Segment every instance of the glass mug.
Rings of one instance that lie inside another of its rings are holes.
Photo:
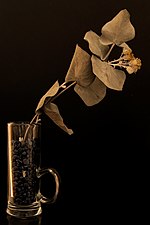
[[[9,215],[14,216],[20,218],[26,218],[39,215],[42,213],[41,203],[54,203],[57,198],[59,190],[59,185],[60,181],[58,172],[52,168],[40,169],[41,159],[41,123],[33,123],[32,125],[27,122],[22,121],[20,122],[13,122],[7,123],[7,147],[8,167],[8,171],[7,200],[7,207],[6,211]],[[53,196],[48,198],[41,194],[40,190],[41,184],[41,178],[45,173],[49,173],[53,176],[55,183],[55,190]]]

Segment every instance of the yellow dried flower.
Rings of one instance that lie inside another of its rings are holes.
[[[125,60],[129,61],[133,59],[134,57],[133,53],[129,53],[131,54],[126,54],[123,56],[123,60]]]
[[[139,68],[140,69],[142,64],[140,59],[139,58],[135,58],[131,60],[130,59],[129,66],[129,68],[130,66],[135,74]],[[130,72],[130,69],[129,70]],[[128,71],[128,70],[127,69],[127,71]]]
[[[128,47],[124,47],[122,52],[122,56],[123,60],[128,60],[128,61],[134,58],[134,54],[132,53],[132,49]]]
[[[123,50],[123,54],[126,55],[130,55],[132,53],[132,49],[128,47],[124,47]]]
[[[134,67],[129,66],[127,67],[126,68],[127,72],[130,74],[134,73],[135,72],[133,68]]]

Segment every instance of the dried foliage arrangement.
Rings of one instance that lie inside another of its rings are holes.
[[[90,55],[85,51],[77,44],[75,50],[70,66],[65,77],[65,80],[63,84],[59,85],[58,79],[54,84],[40,100],[35,111],[35,115],[31,121],[30,124],[39,120],[42,113],[45,113],[53,122],[70,135],[74,132],[66,126],[61,116],[57,105],[53,103],[56,98],[69,88],[73,86],[75,91],[80,97],[87,106],[92,106],[100,102],[105,97],[107,88],[119,91],[123,90],[123,86],[126,79],[126,72],[129,74],[135,74],[141,67],[141,60],[135,57],[131,48],[125,43],[131,40],[135,37],[135,30],[130,20],[130,16],[129,12],[125,9],[123,9],[111,20],[102,27],[100,36],[91,30],[85,34],[84,38],[88,43],[89,49],[92,55]],[[112,61],[109,61],[110,52],[111,53],[115,46],[121,48],[121,54],[119,58]]]

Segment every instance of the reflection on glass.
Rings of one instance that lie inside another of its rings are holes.
[[[8,215],[8,217],[7,215],[8,225],[41,225],[41,221],[42,217],[41,216],[37,216],[29,218],[23,219],[17,218],[13,216]]]

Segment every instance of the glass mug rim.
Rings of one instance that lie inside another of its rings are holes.
[[[34,125],[41,126],[41,122],[37,121],[39,122],[34,122],[30,123],[30,121],[26,120],[28,121],[24,120],[26,121],[17,120],[19,121],[15,120],[17,121],[11,121],[7,122],[7,126],[10,125],[18,125],[16,126],[23,125],[27,125],[31,126]]]

